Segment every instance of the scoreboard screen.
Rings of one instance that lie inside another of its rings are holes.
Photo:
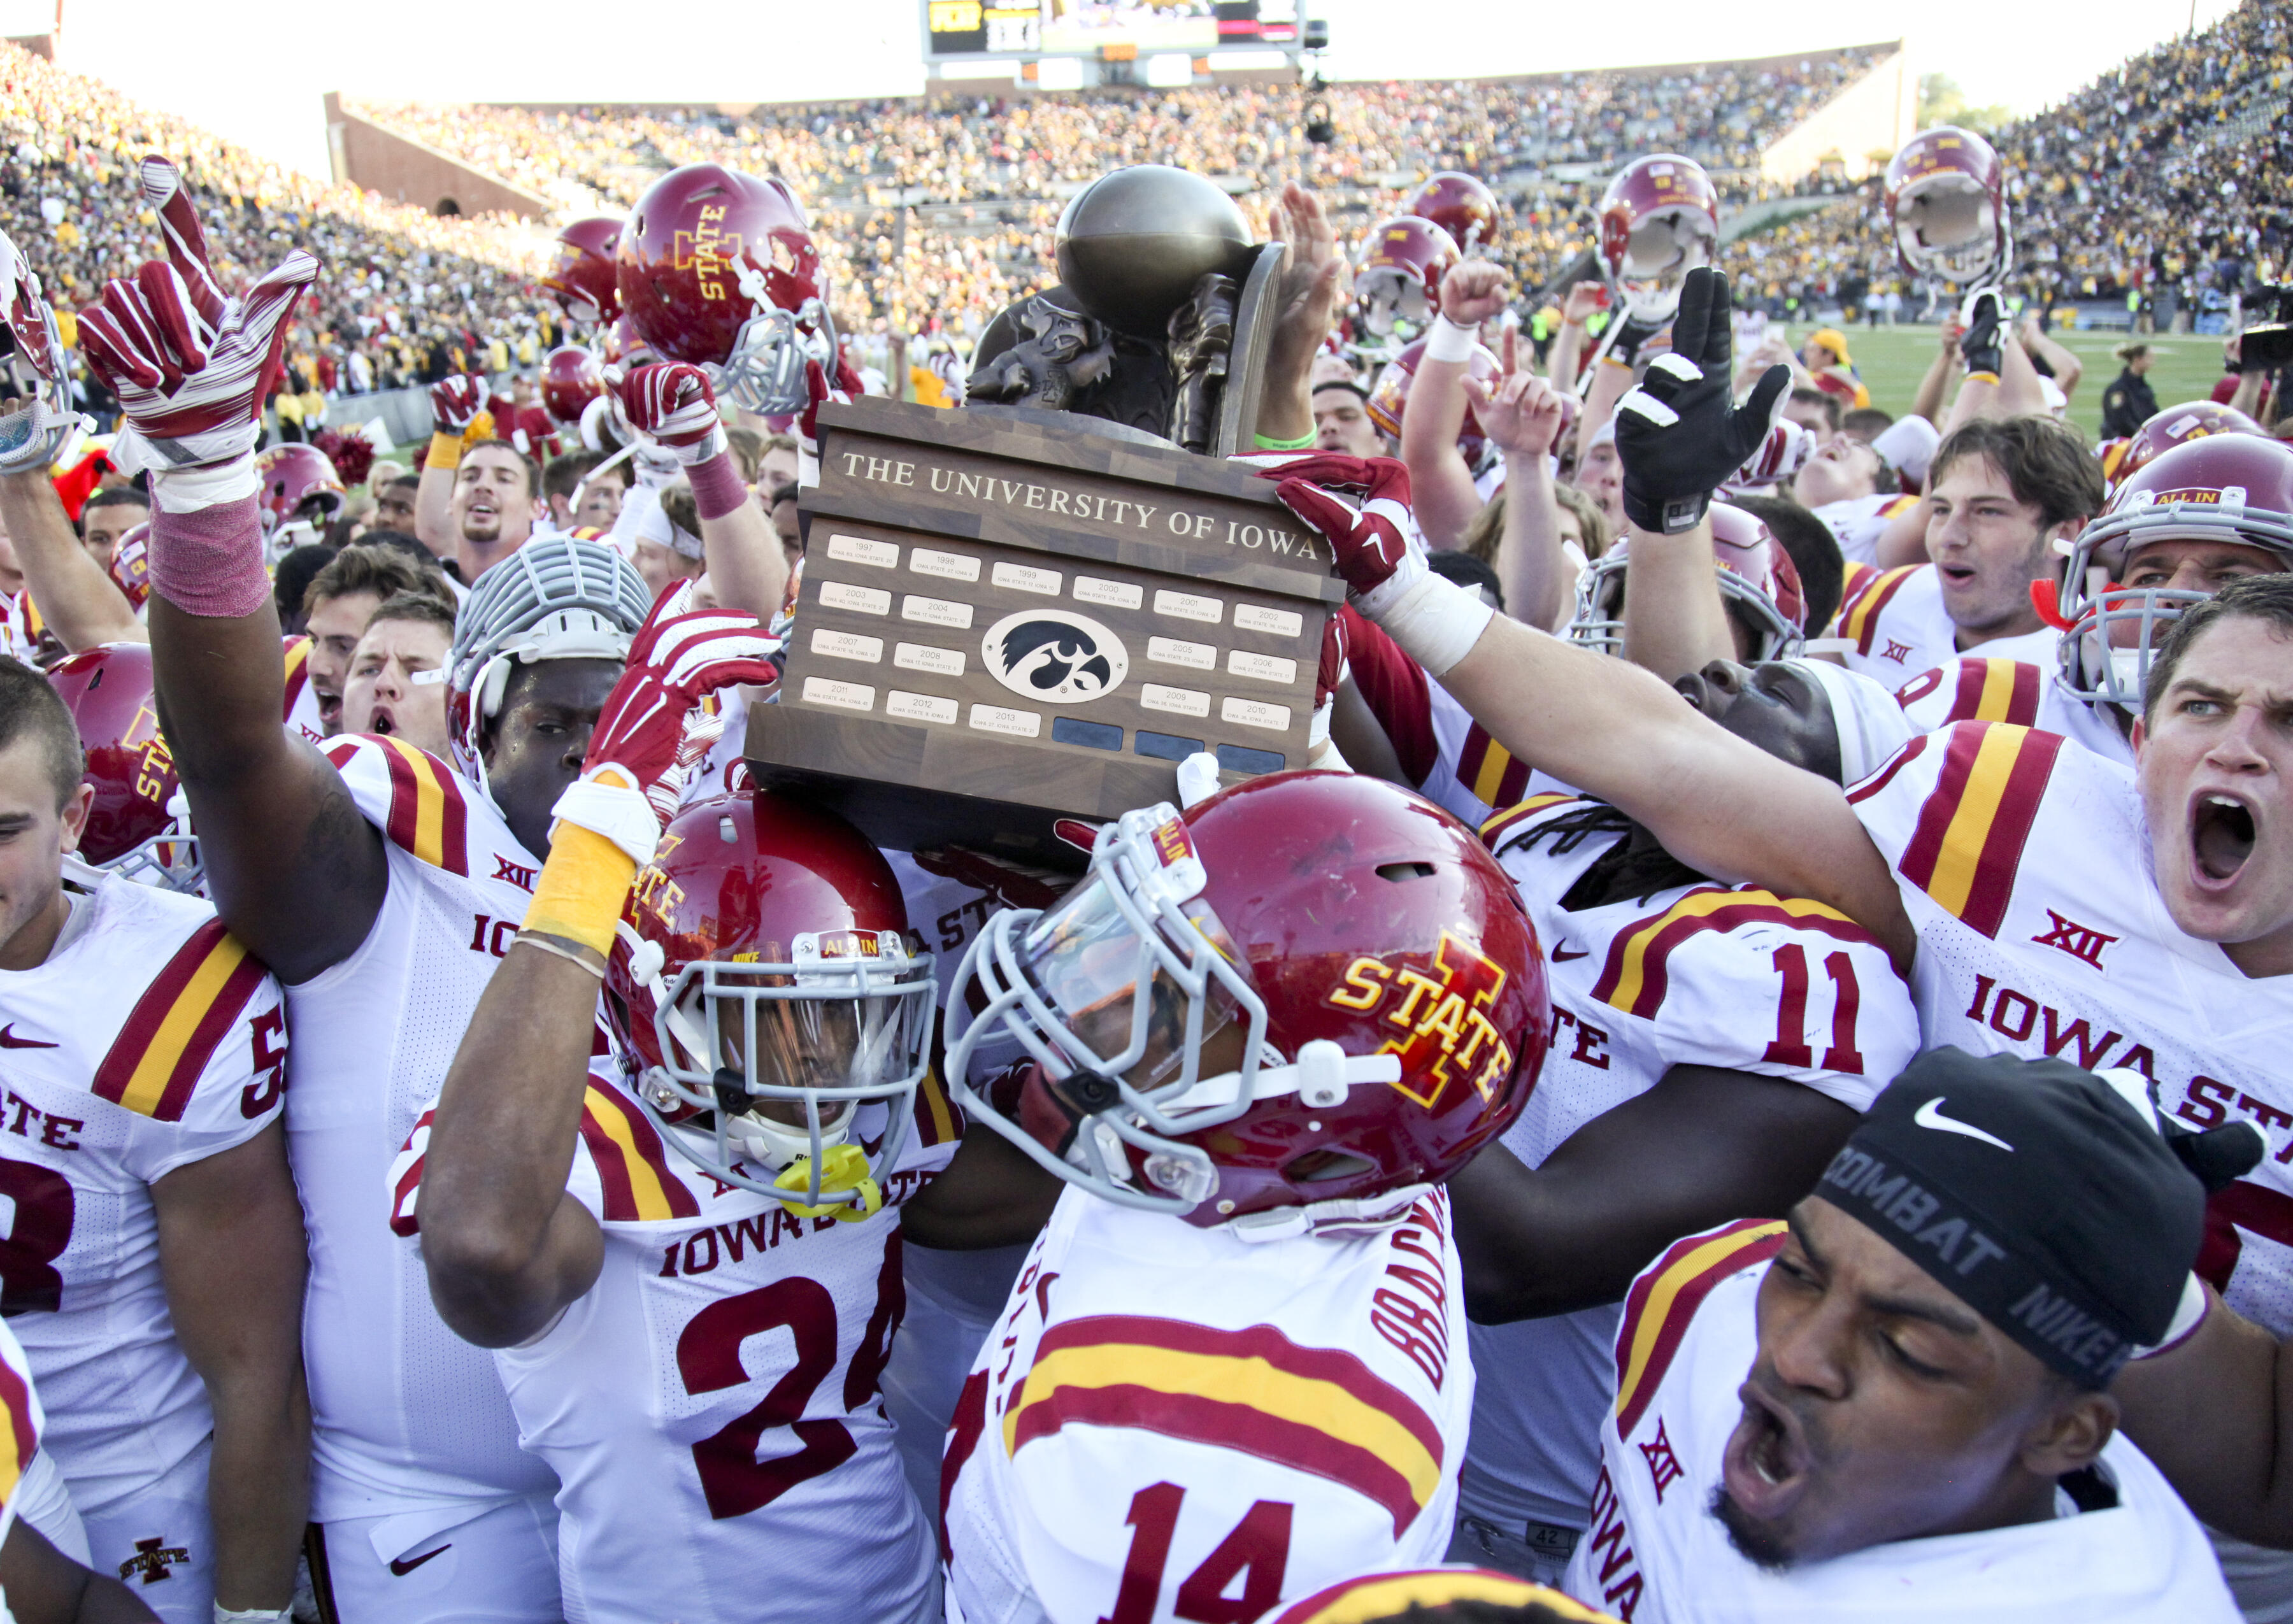
[[[1220,51],[1295,47],[1299,40],[1299,0],[1180,0],[1161,4],[1134,0],[923,0],[926,58],[935,61],[981,56],[1124,56],[1169,53],[1208,56]]]

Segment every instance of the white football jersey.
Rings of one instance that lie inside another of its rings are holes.
[[[877,1383],[905,1308],[897,1205],[920,1191],[952,1159],[959,1119],[934,1077],[919,1090],[912,1135],[884,1188],[886,1210],[861,1224],[794,1217],[782,1203],[715,1178],[677,1153],[602,1061],[591,1075],[567,1187],[604,1232],[604,1268],[591,1289],[534,1341],[493,1353],[526,1445],[558,1474],[560,1578],[569,1619],[579,1624],[758,1624],[812,1621],[831,1596],[837,1610],[873,1624],[913,1624],[939,1613],[936,1554],[929,1526],[907,1484]],[[390,1175],[394,1230],[412,1235],[431,1113],[425,1111]],[[863,1109],[861,1131],[881,1133],[882,1107]]]
[[[1916,675],[1965,656],[2005,658],[2043,665],[2054,660],[2059,634],[2051,628],[1987,641],[1961,650],[1956,642],[1957,628],[1945,610],[1939,573],[1931,562],[1881,571],[1851,569],[1836,625],[1836,634],[1854,645],[1842,652],[1845,665],[1893,689]]]
[[[1248,1619],[1366,1568],[1437,1563],[1447,1547],[1474,1386],[1446,1193],[1427,1195],[1399,1225],[1375,1234],[1254,1242],[1066,1190],[968,1377],[947,1445],[942,1500],[951,1588],[966,1624]]]
[[[305,1306],[304,1353],[313,1416],[313,1520],[326,1522],[555,1491],[548,1467],[519,1448],[516,1426],[490,1354],[458,1338],[435,1313],[421,1257],[390,1234],[386,1173],[422,1110],[436,1095],[480,997],[523,920],[540,863],[522,847],[492,803],[439,761],[401,739],[345,734],[324,747],[366,818],[384,834],[388,891],[366,940],[347,957],[286,993],[296,1040],[288,1117],[289,1155],[304,1200],[312,1259]]]
[[[1473,828],[1499,810],[1511,807],[1534,792],[1565,788],[1512,756],[1462,706],[1383,633],[1349,607],[1345,611],[1349,668],[1359,693],[1388,735],[1403,771],[1419,792]]]
[[[1876,939],[1834,910],[1814,902],[1705,883],[1571,912],[1561,899],[1623,834],[1536,834],[1598,804],[1548,795],[1491,819],[1483,836],[1517,887],[1546,952],[1554,1028],[1539,1083],[1503,1143],[1529,1168],[1538,1167],[1585,1123],[1652,1088],[1673,1066],[1692,1063],[1800,1082],[1860,1112],[1918,1050],[1918,1027],[1908,989]],[[1519,1537],[1524,1523],[1581,1530],[1599,1461],[1597,1419],[1611,1397],[1617,1304],[1562,1315],[1471,1329],[1476,1388],[1472,1437],[1460,1484],[1462,1509]]]
[[[2171,1620],[2176,1624],[2232,1624],[2238,1616],[2200,1526],[2154,1466],[2121,1432],[2106,1446],[2096,1466],[2065,1480],[2052,1519],[1982,1531],[1891,1542],[1775,1573],[1739,1555],[1709,1505],[1722,1479],[1724,1449],[1744,1410],[1737,1393],[1756,1358],[1755,1299],[1759,1283],[1785,1232],[1781,1223],[1742,1222],[1679,1241],[1633,1283],[1615,1347],[1616,1401],[1601,1423],[1602,1461],[1592,1503],[1592,1528],[1574,1558],[1563,1587],[1579,1601],[1633,1624],[1851,1624],[1865,1620],[1923,1624],[1944,1619],[1996,1624],[2095,1624]]]
[[[1876,566],[1877,544],[1891,523],[1905,510],[1918,504],[1917,497],[1894,493],[1845,499],[1811,510],[1833,534],[1845,562]]]
[[[307,635],[282,639],[284,675],[283,721],[289,735],[318,746],[327,738],[320,713],[317,693],[311,683],[308,661],[312,642]]]
[[[2263,1128],[2272,1151],[2248,1176],[2211,1199],[2208,1240],[2198,1265],[2238,1311],[2279,1336],[2293,1335],[2293,1098],[2283,1060],[2293,1041],[2293,977],[2247,978],[2216,945],[2184,935],[2167,912],[2150,869],[2144,812],[2131,770],[2053,734],[1998,723],[1960,723],[1917,738],[1849,796],[1873,841],[1892,866],[1919,943],[1913,980],[1925,1046],[2059,1058],[2085,1068],[2130,1067],[2156,1081],[2160,1107],[2200,1129],[2241,1116]]]
[[[8,1324],[0,1321],[0,1543],[4,1543],[22,1506],[26,1475],[33,1467],[36,1451],[45,1434],[46,1423],[28,1355]],[[0,1601],[0,1616],[4,1616],[4,1601]]]
[[[1964,658],[1918,675],[1900,689],[1896,697],[1913,729],[1923,733],[1962,721],[2001,722],[2059,733],[2109,758],[2130,766],[2134,758],[2129,738],[2106,715],[2117,707],[2094,706],[2070,696],[2060,684],[2056,664],[2036,665],[2016,659]]]
[[[72,899],[72,917],[44,965],[0,975],[0,1188],[8,1196],[8,1239],[0,1252],[0,1302],[53,1409],[45,1441],[84,1513],[100,1514],[132,1504],[139,1493],[199,1451],[213,1428],[205,1387],[175,1342],[161,1273],[158,1220],[149,1187],[171,1171],[246,1143],[279,1116],[289,1060],[280,990],[263,966],[227,933],[207,903],[115,877]]]

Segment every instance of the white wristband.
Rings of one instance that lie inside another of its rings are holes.
[[[170,513],[185,513],[255,496],[261,488],[251,451],[218,465],[175,469],[155,467],[150,470],[150,485],[161,510]]]
[[[643,868],[654,855],[661,831],[660,817],[643,792],[627,784],[605,781],[593,774],[578,780],[563,790],[552,810],[554,829],[556,822],[572,823],[605,837]],[[629,776],[628,770],[608,764],[594,771]]]
[[[1495,613],[1483,599],[1429,570],[1381,613],[1372,617],[1397,644],[1436,679],[1442,677],[1471,651]]]
[[[1428,332],[1422,357],[1428,361],[1463,362],[1471,359],[1479,341],[1479,327],[1459,325],[1445,314],[1439,314]]]
[[[225,1608],[219,1601],[213,1604],[213,1618],[215,1624],[289,1624],[292,1617],[291,1608],[233,1610]]]

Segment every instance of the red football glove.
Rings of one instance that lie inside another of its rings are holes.
[[[287,335],[286,322],[301,292],[318,275],[319,261],[298,248],[253,286],[243,298],[225,299],[209,265],[203,234],[174,163],[157,155],[144,158],[141,171],[144,201],[158,214],[168,246],[168,260],[145,262],[130,279],[108,281],[100,302],[80,316],[81,347],[92,369],[115,393],[129,425],[112,456],[124,471],[175,473],[221,467],[251,453],[258,435],[263,402],[277,374]]]
[[[484,410],[490,397],[490,386],[482,374],[453,374],[429,387],[434,433],[458,437],[465,433],[479,412]]]
[[[832,387],[826,368],[818,360],[810,360],[805,365],[808,403],[799,416],[796,425],[802,452],[816,461],[818,455],[817,414],[821,406],[831,401],[847,402],[851,397],[844,391]]]
[[[619,395],[626,418],[634,430],[672,452],[680,465],[688,469],[725,451],[726,443],[717,404],[707,378],[697,367],[681,363],[654,363],[636,368],[620,384]]]
[[[778,680],[778,669],[768,658],[781,647],[755,617],[732,610],[676,613],[677,594],[670,593],[655,610],[632,644],[624,675],[607,700],[594,731],[584,768],[585,779],[608,764],[621,770],[646,796],[663,826],[676,814],[682,794],[679,745],[701,699],[735,683],[768,684]]]
[[[1411,540],[1410,484],[1406,468],[1398,460],[1320,453],[1261,471],[1260,477],[1279,480],[1276,497],[1329,544],[1339,572],[1357,601],[1389,601],[1428,571],[1421,548]],[[1333,491],[1360,498],[1349,502]]]

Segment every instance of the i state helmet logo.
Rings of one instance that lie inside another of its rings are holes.
[[[1128,652],[1114,632],[1093,618],[1065,610],[1030,610],[1009,615],[990,626],[982,641],[983,656],[989,673],[1005,687],[1032,700],[1079,704],[1098,699],[1119,687],[1129,672]]]

